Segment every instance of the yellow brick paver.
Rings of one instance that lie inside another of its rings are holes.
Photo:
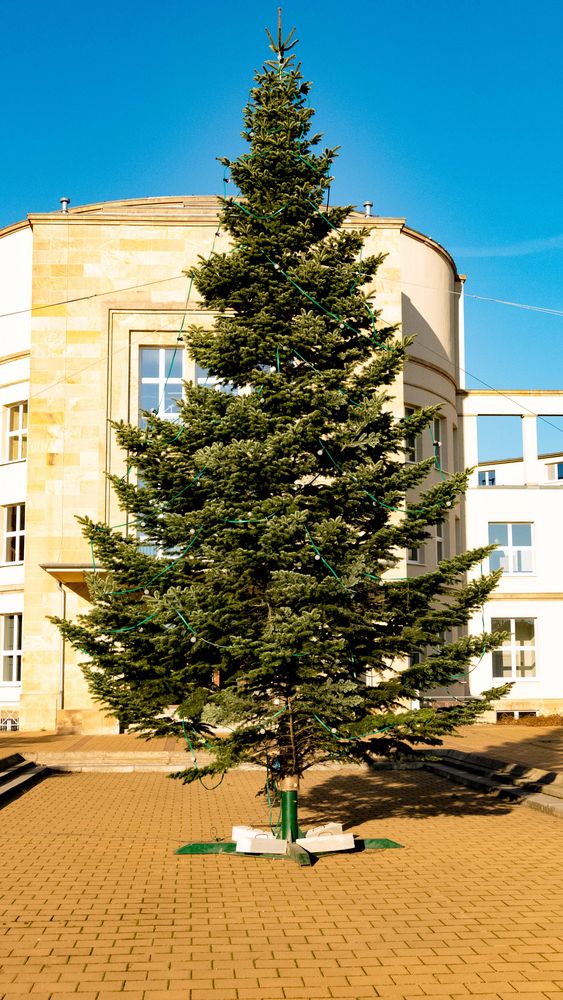
[[[190,840],[228,836],[232,822],[268,823],[265,799],[255,797],[263,779],[257,771],[230,773],[216,791],[183,786],[159,773],[75,773],[51,777],[2,809],[3,840],[0,912],[0,996],[5,1000],[185,1000],[306,1000],[380,997],[386,1000],[472,1000],[550,1000],[563,995],[563,825],[562,820],[454,786],[422,771],[367,773],[351,769],[317,771],[305,781],[300,804],[303,826],[338,818],[362,836],[385,836],[403,843],[406,849],[327,857],[308,870],[277,859],[175,856],[174,849]]]

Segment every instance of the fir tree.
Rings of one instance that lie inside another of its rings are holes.
[[[336,149],[319,149],[320,136],[311,132],[310,88],[280,35],[273,59],[257,73],[243,121],[249,152],[223,164],[241,195],[222,198],[220,224],[230,235],[231,249],[201,261],[191,274],[205,308],[217,314],[213,330],[191,327],[185,337],[186,350],[230,392],[186,384],[177,426],[146,413],[143,427],[119,423],[115,433],[136,476],[112,479],[114,489],[134,528],[130,533],[82,518],[84,533],[108,575],[91,580],[93,608],[76,622],[57,621],[64,637],[90,657],[84,668],[92,693],[130,727],[151,735],[184,732],[193,748],[209,750],[213,763],[181,772],[185,782],[251,761],[267,765],[285,789],[294,788],[306,768],[325,760],[355,760],[438,744],[442,735],[475,719],[504,689],[496,688],[447,712],[415,707],[426,690],[453,683],[471,662],[497,643],[490,634],[446,640],[451,628],[463,633],[471,614],[481,606],[496,583],[495,574],[464,583],[465,574],[489,553],[485,547],[442,561],[436,570],[410,580],[391,578],[405,549],[423,544],[433,526],[444,521],[467,487],[466,473],[432,476],[433,462],[405,463],[407,442],[428,426],[438,410],[432,408],[395,420],[389,402],[409,344],[371,308],[362,287],[375,276],[381,257],[360,258],[365,232],[343,228],[350,207],[325,207]],[[211,719],[228,720],[231,734],[217,738],[208,724]],[[295,836],[296,813],[284,833]]]

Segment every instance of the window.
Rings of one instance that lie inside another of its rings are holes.
[[[491,571],[501,569],[508,574],[521,574],[533,572],[532,546],[532,525],[528,523],[489,523],[489,544],[498,544],[499,548],[489,556]]]
[[[378,672],[375,668],[370,667],[366,667],[364,671],[360,673],[359,678],[364,683],[366,687],[377,687],[380,679]]]
[[[216,390],[227,394],[238,395],[238,389],[231,383],[225,381],[215,376],[211,376],[206,369],[202,368],[196,364],[195,377],[195,384],[199,386],[216,389]]]
[[[546,466],[547,473],[547,477],[548,481],[559,481],[563,480],[563,462],[559,462],[557,463],[553,463]]]
[[[420,547],[411,547],[407,549],[407,561],[410,563],[415,563],[419,564],[423,562],[423,548],[419,546]]]
[[[492,668],[493,678],[508,680],[518,680],[530,678],[535,678],[536,672],[535,620],[530,618],[491,618],[491,630],[507,632],[510,636],[503,643],[501,647],[492,653]]]
[[[443,418],[439,417],[434,417],[430,428],[431,432],[436,468],[440,470],[443,469],[445,462],[445,445],[444,434],[445,422]]]
[[[421,461],[422,457],[422,440],[420,434],[406,434],[405,441],[406,450],[405,452],[406,462],[415,463]],[[405,409],[405,417],[407,419],[418,411],[413,407],[407,406]]]
[[[178,417],[178,402],[182,396],[182,374],[183,350],[179,348],[158,348],[142,347],[139,351],[140,380],[139,407],[140,411],[150,411],[162,419],[173,420]]]
[[[25,504],[20,504],[10,505],[5,508],[6,515],[4,539],[4,561],[7,563],[21,563],[24,559],[25,537]]]
[[[496,470],[490,470],[486,471],[478,471],[478,486],[496,486]]]
[[[445,525],[443,521],[437,523],[435,528],[436,536],[436,558],[438,564],[445,558],[445,542],[446,538],[445,531]]]
[[[1,615],[2,643],[2,682],[10,684],[21,683],[22,643],[22,614]]]
[[[28,405],[27,401],[14,404],[8,407],[7,434],[7,461],[11,462],[24,460],[27,456],[27,427]]]
[[[156,544],[149,542],[146,533],[142,531],[137,531],[137,541],[139,545],[138,551],[143,554],[153,557],[157,557],[161,555],[161,552]]]

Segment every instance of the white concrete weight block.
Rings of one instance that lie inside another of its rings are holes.
[[[283,855],[286,853],[287,843],[285,840],[278,839],[271,836],[254,836],[244,835],[236,840],[236,851],[242,853]]]
[[[234,825],[232,828],[231,840],[236,841],[242,837],[265,837],[274,838],[274,834],[269,830],[265,830],[244,825]]]
[[[321,826],[313,828],[307,831],[306,836],[307,838],[312,837],[332,835],[343,834],[342,823],[331,822]]]
[[[318,854],[325,852],[353,850],[355,846],[354,838],[353,834],[342,834],[314,836],[316,837],[308,836],[295,840],[298,845],[313,853]]]

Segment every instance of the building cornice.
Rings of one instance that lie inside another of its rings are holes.
[[[506,592],[504,593],[497,590],[487,597],[487,602],[516,601],[524,601],[528,602],[539,601],[555,601],[559,602],[563,600],[563,592],[528,592],[518,593]]]
[[[415,364],[428,370],[436,374],[450,382],[456,392],[457,384],[454,377],[449,372],[435,364],[422,359],[407,352],[405,367],[410,363]],[[418,385],[413,382],[412,378],[405,378],[405,383],[413,387],[419,388],[428,391],[428,385]],[[444,359],[446,363],[454,367],[454,363],[449,359]],[[450,402],[450,398],[446,401]]]
[[[500,391],[503,395],[529,397],[537,396],[556,397],[563,397],[563,390],[559,389],[554,389],[550,390],[546,389],[501,389],[503,390],[491,389],[484,390],[476,389],[468,389],[464,390],[459,390],[459,395],[463,397],[476,397],[480,396],[487,397],[497,397]]]
[[[27,219],[12,224],[0,230],[0,238],[3,238],[23,230],[27,228],[31,228],[30,223],[28,219]]]
[[[403,234],[419,242],[423,243],[437,252],[442,256],[451,267],[454,273],[454,280],[462,285],[466,279],[466,275],[459,275],[455,262],[450,254],[442,245],[432,238],[421,233],[404,224],[402,228]]]

